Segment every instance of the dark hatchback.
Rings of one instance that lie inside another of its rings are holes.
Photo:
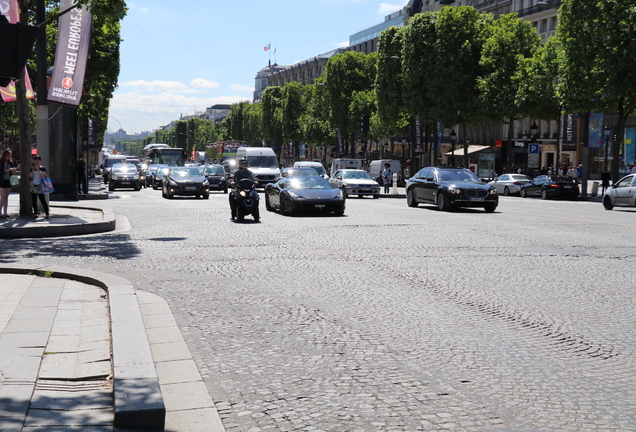
[[[449,210],[460,207],[481,207],[487,212],[494,212],[498,205],[498,195],[495,188],[482,181],[470,170],[462,168],[448,168],[426,167],[417,172],[414,176],[410,178],[406,185],[407,204],[411,207],[415,207],[420,203],[427,203],[436,205],[441,210]]]
[[[202,197],[205,199],[209,199],[209,185],[208,181],[201,173],[198,167],[171,167],[163,177],[162,190],[162,197],[170,199],[177,195]]]
[[[228,193],[228,188],[227,175],[225,169],[222,165],[206,165],[203,169],[203,174],[209,182],[209,187],[210,191],[223,191],[223,193]]]
[[[317,175],[310,176],[284,177],[277,182],[268,184],[265,188],[265,201],[266,209],[272,211],[278,209],[283,214],[288,214],[294,212],[334,212],[334,214],[340,216],[344,214],[345,208],[345,198],[341,190],[333,187],[328,181]]]
[[[535,196],[539,196],[543,199],[558,198],[577,199],[580,191],[579,186],[574,179],[568,177],[564,177],[556,175],[539,175],[530,182],[523,185],[520,191],[521,197]]]
[[[137,191],[140,190],[141,186],[140,176],[136,166],[131,163],[119,163],[112,166],[110,173],[108,185],[108,190],[113,191],[117,188],[133,188]]]

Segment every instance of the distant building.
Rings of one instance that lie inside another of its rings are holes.
[[[214,121],[215,122],[219,122],[229,114],[231,109],[231,105],[227,104],[216,104],[206,109],[201,118]]]
[[[377,47],[378,39],[382,31],[393,26],[402,27],[406,25],[409,17],[408,8],[404,8],[386,16],[384,22],[358,32],[350,36],[349,41],[349,48],[346,50],[361,52],[368,54],[377,51]]]
[[[269,65],[260,70],[257,74],[255,78],[255,90],[253,96],[253,102],[260,102],[261,100],[262,93],[268,86],[273,84],[269,83],[269,76],[273,73],[288,67],[289,66],[281,66],[275,63],[272,65],[270,61]]]

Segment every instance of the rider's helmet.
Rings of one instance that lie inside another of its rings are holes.
[[[243,158],[238,161],[239,166],[243,168],[246,168],[248,163],[247,160],[248,159]]]

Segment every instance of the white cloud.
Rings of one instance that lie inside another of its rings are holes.
[[[215,89],[219,87],[219,85],[217,82],[206,80],[202,78],[196,78],[191,81],[190,85],[195,88],[200,89]]]
[[[195,93],[198,91],[191,88],[184,83],[173,81],[158,81],[160,80],[152,81],[138,80],[136,81],[129,81],[121,84],[122,87],[135,87],[142,90],[153,92],[161,91],[173,93]]]
[[[233,84],[229,86],[229,88],[230,90],[237,91],[253,92],[255,88],[247,86],[238,84]]]
[[[345,42],[341,42],[337,44],[337,47],[340,48],[345,48],[349,46],[349,41],[343,41]]]
[[[139,9],[139,12],[144,14],[148,14],[149,12],[150,11],[146,8],[143,8]]]
[[[128,93],[115,93],[110,104],[109,115],[119,120],[126,131],[130,133],[155,130],[174,120],[178,120],[182,114],[192,114],[196,111],[203,111],[208,107],[217,104],[232,104],[251,99],[241,96],[224,96],[205,98],[165,92],[155,95],[146,95],[135,92]]]
[[[405,5],[400,5],[385,3],[380,3],[379,8],[379,14],[383,15],[387,15],[392,13],[398,10],[403,8]]]

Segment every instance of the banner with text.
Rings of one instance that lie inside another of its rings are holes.
[[[5,16],[10,24],[14,24],[19,22],[19,8],[17,0],[6,0],[4,1],[0,1],[0,14]],[[16,91],[15,82],[11,81],[7,87],[0,87],[0,94],[3,101],[8,102],[16,101]],[[34,99],[35,97],[26,65],[24,74],[25,80],[25,84],[27,91],[27,99]]]
[[[47,99],[51,102],[77,107],[80,103],[90,43],[92,17],[86,6],[74,9],[60,17],[59,24],[57,45],[52,78]],[[60,9],[65,10],[75,4],[75,0],[61,0]]]

